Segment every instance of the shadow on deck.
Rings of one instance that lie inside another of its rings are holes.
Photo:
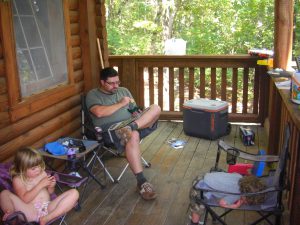
[[[213,141],[187,136],[183,133],[183,127],[181,122],[169,122],[161,121],[157,130],[143,141],[142,146],[143,157],[152,164],[152,167],[144,170],[145,175],[155,187],[159,195],[156,200],[147,202],[140,198],[136,190],[136,181],[130,170],[127,170],[121,180],[118,184],[112,184],[107,177],[107,187],[102,190],[92,180],[88,186],[87,191],[83,200],[81,211],[77,212],[73,211],[69,213],[67,218],[68,224],[109,225],[182,225],[186,224],[188,216],[189,192],[192,180],[198,175],[208,172],[215,162],[217,147],[217,141]],[[263,128],[255,125],[251,126],[256,135],[255,146],[245,147],[241,142],[239,135],[239,125],[233,125],[231,134],[221,138],[228,143],[246,151],[256,152],[260,149],[265,149],[267,141]],[[225,219],[229,224],[236,225],[243,225],[248,223],[256,215],[248,212],[239,211],[231,214]],[[111,170],[113,174],[117,175],[126,162],[120,158],[111,158],[105,161],[107,166]],[[169,146],[166,141],[172,138],[176,138],[188,141],[185,147],[177,150]],[[225,154],[222,154],[222,161],[225,167]]]

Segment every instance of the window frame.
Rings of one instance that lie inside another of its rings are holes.
[[[15,39],[13,23],[13,18],[12,1],[4,2],[0,2],[0,30],[3,47],[3,53],[5,64],[5,70],[7,82],[8,102],[9,113],[11,122],[13,122],[46,108],[61,101],[66,98],[70,97],[76,93],[76,89],[73,70],[72,47],[69,10],[69,4],[68,0],[62,0],[63,2],[64,23],[66,43],[67,71],[67,77],[68,79],[67,84],[61,84],[56,87],[47,89],[39,93],[31,95],[32,96],[22,98],[21,94],[17,60],[15,43]]]

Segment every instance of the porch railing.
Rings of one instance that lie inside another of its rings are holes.
[[[202,98],[217,99],[229,102],[229,117],[230,121],[241,122],[255,122],[262,123],[266,117],[268,104],[268,78],[266,74],[266,67],[257,65],[257,57],[245,55],[222,55],[214,56],[210,55],[192,56],[109,56],[110,65],[118,68],[122,85],[130,89],[139,105],[146,107],[154,103],[160,105],[163,111],[161,119],[182,119],[182,107],[185,100],[196,98]]]

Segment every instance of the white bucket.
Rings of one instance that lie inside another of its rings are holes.
[[[185,55],[186,53],[186,41],[185,41],[182,39],[177,39],[173,38],[165,41],[165,51],[164,49],[165,55]]]
[[[294,103],[299,104],[300,104],[300,71],[297,72],[293,74],[295,75],[292,76],[291,91],[291,99]]]

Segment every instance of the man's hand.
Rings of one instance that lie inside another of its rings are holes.
[[[116,112],[118,110],[122,108],[123,107],[128,106],[130,101],[131,101],[131,98],[126,96],[127,97],[124,97],[118,102],[114,104],[110,105],[95,105],[90,108],[90,112],[94,114],[97,117],[104,117],[109,116]]]
[[[123,107],[129,104],[131,100],[131,98],[126,96],[127,97],[124,97],[119,101],[120,105],[121,103]]]

